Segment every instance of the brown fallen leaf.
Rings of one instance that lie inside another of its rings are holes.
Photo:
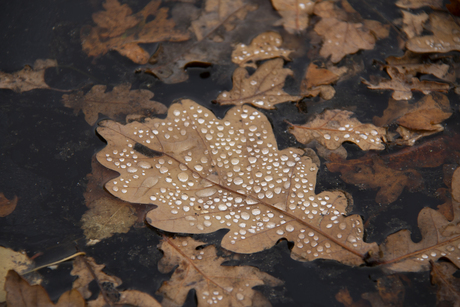
[[[282,19],[276,22],[275,25],[283,25],[284,29],[291,34],[303,32],[308,26],[310,17],[313,13],[314,7],[316,0],[271,0],[273,6],[282,17]]]
[[[323,192],[316,196],[315,189],[317,166],[300,149],[290,148],[279,150],[269,121],[261,112],[247,106],[233,107],[221,121],[209,111],[191,100],[183,100],[171,106],[166,119],[146,119],[144,123],[135,122],[125,125],[110,121],[104,121],[97,131],[108,141],[108,146],[98,153],[97,158],[101,164],[120,173],[119,177],[106,183],[106,187],[109,192],[125,201],[159,205],[148,213],[146,219],[149,224],[165,231],[187,233],[209,233],[224,228],[230,229],[221,242],[223,248],[239,253],[252,253],[272,247],[281,238],[296,242],[291,253],[293,258],[304,261],[321,258],[332,259],[352,265],[361,264],[365,254],[376,245],[363,242],[362,218],[358,215],[346,216],[347,198],[340,192]]]
[[[341,172],[341,179],[348,183],[357,185],[361,188],[368,189],[375,189],[379,188],[375,201],[380,204],[387,204],[395,202],[406,186],[410,190],[418,189],[423,183],[422,176],[416,171],[412,169],[407,169],[402,171],[393,169],[387,166],[377,155],[370,158],[364,159],[344,160],[330,155],[331,162],[326,163],[328,170],[332,172]]]
[[[424,12],[423,12],[419,14],[413,14],[407,11],[403,10],[402,9],[403,19],[403,24],[404,24],[402,28],[404,32],[405,32],[408,38],[410,39],[421,34],[423,30],[423,24],[427,21],[429,16]]]
[[[0,217],[4,217],[7,216],[12,213],[15,209],[18,201],[18,197],[15,195],[11,200],[6,198],[2,192],[0,192]]]
[[[126,306],[124,305],[139,307],[166,307],[163,306],[151,296],[148,294],[140,291],[134,290],[125,290],[116,293],[117,301],[113,302],[115,306],[121,305]],[[104,307],[108,306],[106,301],[102,295],[99,295],[97,299],[88,302],[88,307]]]
[[[260,34],[252,40],[249,46],[242,44],[238,44],[234,49],[232,53],[232,61],[242,67],[250,67],[257,68],[256,63],[257,61],[281,57],[288,61],[290,60],[289,55],[293,50],[279,48],[282,44],[282,36],[275,32],[265,32]]]
[[[429,15],[430,23],[429,30],[433,32],[433,35],[426,35],[414,37],[410,39],[406,42],[406,48],[411,51],[419,53],[445,53],[454,50],[460,51],[460,27],[454,19],[454,17],[446,13],[440,12],[434,12]]]
[[[34,62],[33,68],[27,64],[22,70],[9,74],[11,73],[0,72],[0,88],[5,89],[10,89],[16,92],[23,93],[21,92],[29,91],[35,89],[51,89],[45,82],[44,78],[46,69],[51,67],[55,67],[58,65],[56,60],[47,59],[43,60],[39,59]]]
[[[431,283],[437,285],[437,306],[447,306],[460,307],[460,280],[452,275],[459,269],[456,266],[448,262],[441,262],[439,263],[431,262]]]
[[[85,115],[85,119],[90,125],[94,125],[97,121],[99,112],[112,118],[114,118],[122,114],[126,115],[132,113],[141,113],[146,116],[150,116],[153,114],[161,114],[166,112],[167,108],[162,103],[150,100],[155,96],[151,91],[143,89],[130,90],[131,84],[123,84],[113,87],[112,91],[106,92],[107,85],[94,85],[89,92],[85,94],[81,91],[74,94],[63,94],[62,101],[65,106],[74,109],[74,113],[77,114],[82,110]]]
[[[372,306],[375,307],[381,306],[402,307],[404,306],[405,292],[405,287],[399,275],[394,274],[381,277],[377,279],[377,283],[376,285],[378,292],[370,293],[366,293],[362,294],[362,298],[366,299],[371,302]]]
[[[6,301],[7,306],[16,307],[85,307],[86,305],[85,301],[79,292],[74,289],[68,291],[61,295],[57,303],[55,304],[51,301],[45,289],[39,285],[31,285],[17,273],[11,269],[6,276],[5,291],[7,292]]]
[[[370,30],[366,27],[363,19],[359,15],[346,1],[342,1],[343,10],[339,9],[332,1],[324,1],[315,5],[314,14],[323,18],[315,25],[314,29],[317,34],[323,37],[323,45],[320,51],[320,55],[325,58],[331,56],[331,61],[335,63],[339,62],[344,56],[358,52],[360,50],[369,50],[373,49],[375,45],[376,37],[381,38],[387,36],[386,31],[382,31],[382,25],[376,21],[367,24],[372,28]],[[348,20],[358,20],[363,21],[356,23]]]
[[[242,105],[248,103],[261,108],[268,109],[274,109],[276,104],[291,101],[296,101],[301,98],[298,96],[292,96],[283,91],[283,87],[287,76],[292,76],[293,72],[289,69],[283,67],[284,61],[280,58],[268,61],[258,68],[255,73],[250,76],[245,68],[238,68],[234,71],[233,78],[233,87],[230,92],[224,91],[217,97],[216,102],[222,105]]]
[[[409,230],[402,230],[387,237],[384,243],[379,246],[380,252],[374,255],[373,261],[383,266],[384,270],[395,272],[403,272],[401,271],[414,272],[425,271],[430,269],[430,261],[435,261],[442,257],[448,259],[458,267],[460,267],[460,251],[459,247],[460,241],[460,204],[453,200],[454,219],[451,222],[447,220],[445,216],[433,209],[429,208],[424,208],[419,214],[418,219],[418,223],[422,236],[422,240],[417,243],[412,242]],[[460,177],[460,169],[457,168],[453,176]]]
[[[304,97],[308,97],[310,96],[315,97],[319,95],[326,100],[331,99],[335,94],[334,88],[330,85],[338,80],[340,76],[333,72],[329,70],[324,68],[320,68],[316,65],[311,62],[306,71],[305,77],[302,81],[301,86],[301,95]]]
[[[360,301],[355,302],[351,296],[348,289],[344,288],[339,291],[339,292],[335,294],[335,299],[346,307],[370,307],[370,306],[369,302],[363,299],[358,300]]]
[[[127,4],[122,5],[116,0],[106,0],[103,6],[105,10],[94,13],[92,17],[97,26],[94,27],[86,26],[82,28],[81,33],[82,49],[90,56],[98,56],[103,55],[111,50],[116,50],[122,55],[127,57],[137,64],[147,64],[150,54],[137,44],[141,43],[151,43],[165,41],[184,41],[189,39],[189,33],[184,33],[174,29],[175,23],[172,19],[168,19],[168,8],[159,8],[161,1],[157,0],[150,1],[140,12],[134,14]],[[155,16],[155,19],[147,22],[148,16]]]
[[[185,302],[188,293],[191,289],[195,289],[199,306],[207,306],[213,304],[220,306],[271,306],[267,299],[263,297],[264,305],[260,300],[261,296],[254,296],[258,292],[252,288],[259,285],[278,286],[284,283],[254,267],[246,266],[225,266],[221,264],[228,259],[217,256],[215,247],[210,245],[198,250],[196,248],[205,244],[188,237],[168,238],[164,237],[158,248],[164,251],[164,255],[158,265],[160,272],[166,274],[174,270],[170,280],[164,282],[158,292],[163,296],[162,307],[177,306],[182,306]],[[260,301],[254,301],[255,297]]]
[[[411,9],[415,9],[427,6],[431,7],[433,9],[443,9],[442,4],[442,0],[398,0],[395,5],[401,8]]]
[[[306,144],[314,140],[318,141],[322,145],[329,149],[333,150],[339,147],[344,142],[352,142],[359,146],[362,150],[383,150],[386,146],[381,142],[386,133],[386,128],[377,127],[372,124],[363,124],[355,118],[350,117],[354,114],[350,111],[334,109],[336,110],[327,110],[317,116],[312,120],[303,125],[295,125],[291,124],[290,131],[300,143]]]

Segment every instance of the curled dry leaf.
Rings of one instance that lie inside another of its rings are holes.
[[[74,289],[68,291],[61,295],[57,303],[55,304],[51,301],[45,289],[39,285],[31,285],[17,273],[11,269],[6,277],[5,290],[7,293],[6,302],[7,306],[22,307],[85,307],[86,305],[85,301],[80,293]]]
[[[21,92],[29,91],[35,89],[51,89],[45,82],[44,77],[46,68],[55,67],[58,65],[56,60],[47,59],[43,60],[39,59],[35,61],[33,69],[31,66],[27,65],[21,70],[10,74],[4,72],[0,72],[0,88],[5,89],[10,89],[16,92],[23,93]]]
[[[448,262],[442,262],[438,263],[432,262],[431,275],[431,283],[437,285],[437,306],[447,306],[460,307],[460,280],[452,275],[459,269],[458,267]]]
[[[326,100],[331,99],[335,94],[334,88],[330,85],[338,80],[340,76],[333,72],[329,70],[324,68],[320,68],[316,65],[311,62],[307,69],[305,77],[302,81],[301,86],[301,95],[304,97],[308,97],[310,96],[315,97],[319,95]]]
[[[443,9],[442,2],[444,1],[440,0],[398,0],[395,5],[401,8],[411,9],[415,9],[423,7],[428,6],[434,9]]]
[[[164,296],[162,307],[175,306],[182,306],[185,302],[188,293],[191,289],[195,289],[199,306],[206,306],[214,304],[221,306],[271,306],[267,299],[263,298],[266,303],[262,304],[259,296],[254,295],[258,292],[252,288],[259,285],[267,285],[273,287],[284,283],[252,266],[225,266],[221,264],[228,259],[217,256],[215,247],[211,245],[198,250],[196,248],[205,244],[188,237],[171,239],[165,237],[158,247],[164,252],[164,256],[160,261],[158,266],[160,271],[165,274],[175,270],[169,281],[164,282],[158,292]],[[255,298],[260,299],[255,302]]]
[[[257,61],[269,59],[278,57],[282,57],[286,60],[290,60],[289,55],[292,51],[287,49],[279,48],[282,44],[282,40],[281,35],[275,32],[267,32],[260,34],[252,40],[249,46],[247,46],[244,44],[238,44],[235,48],[232,53],[232,61],[242,67],[250,67],[257,68],[256,63]]]
[[[273,6],[278,12],[282,16],[281,20],[277,21],[275,25],[283,25],[286,31],[292,34],[301,32],[305,30],[308,26],[310,17],[313,13],[314,7],[316,0],[271,0]]]
[[[387,237],[384,243],[379,246],[380,252],[374,255],[374,260],[378,263],[384,266],[385,270],[397,272],[408,271],[412,272],[425,271],[430,269],[430,261],[435,261],[442,257],[448,259],[458,267],[460,267],[460,211],[460,204],[453,200],[454,219],[451,222],[447,220],[445,216],[433,209],[429,208],[424,208],[419,214],[418,219],[418,223],[422,236],[422,240],[417,243],[412,242],[409,230],[402,230]],[[460,177],[460,169],[457,169],[454,173],[453,177]]]
[[[395,202],[406,186],[410,190],[418,189],[423,183],[422,176],[416,171],[412,169],[408,169],[403,171],[393,169],[389,167],[377,156],[373,156],[369,158],[349,160],[345,160],[331,155],[330,158],[331,162],[325,163],[330,172],[341,172],[341,179],[348,183],[357,185],[361,188],[368,189],[375,189],[379,188],[375,201],[381,204],[387,204]]]
[[[3,193],[1,191],[0,193],[0,217],[4,217],[12,213],[15,209],[18,201],[18,197],[15,195],[11,200],[5,197]]]
[[[94,85],[89,92],[85,94],[81,91],[74,94],[63,94],[62,101],[65,106],[73,109],[76,114],[82,110],[85,115],[85,120],[91,125],[95,124],[98,118],[98,114],[101,113],[112,118],[116,117],[121,114],[125,115],[133,113],[141,113],[146,116],[165,113],[167,109],[162,103],[150,100],[155,96],[151,91],[143,89],[130,90],[131,84],[121,84],[113,88],[112,91],[106,92],[107,85]]]
[[[460,51],[460,27],[451,15],[441,12],[434,12],[429,15],[430,19],[430,29],[433,33],[433,35],[427,35],[414,37],[406,42],[406,48],[411,51],[419,53],[445,53],[454,50]]]
[[[127,57],[137,64],[147,64],[150,54],[138,45],[140,43],[151,43],[165,41],[183,41],[189,39],[189,33],[184,33],[174,29],[175,25],[174,21],[168,18],[168,8],[159,8],[161,0],[154,0],[148,3],[140,12],[133,14],[131,8],[126,4],[121,5],[117,0],[106,0],[103,6],[105,10],[94,13],[92,17],[97,26],[93,27],[87,26],[82,28],[81,34],[82,48],[89,56],[99,56],[104,54],[111,50],[116,50],[122,55]],[[153,20],[147,22],[148,16],[156,16]]]
[[[188,99],[170,106],[167,119],[148,119],[143,123],[135,122],[125,125],[110,121],[104,121],[98,131],[108,142],[108,146],[98,153],[97,158],[100,163],[120,173],[119,177],[106,183],[106,188],[114,195],[126,201],[138,203],[152,203],[159,206],[147,214],[148,223],[165,231],[187,233],[210,233],[224,228],[231,229],[223,238],[222,247],[240,253],[252,253],[272,247],[281,238],[296,242],[292,250],[292,258],[305,261],[321,258],[332,259],[352,265],[361,264],[366,253],[375,247],[375,243],[369,244],[363,242],[363,228],[361,219],[358,215],[346,216],[347,199],[342,192],[323,192],[316,196],[315,189],[317,166],[300,149],[290,148],[279,150],[269,121],[262,113],[248,106],[233,107],[223,119],[219,120],[208,110]]]
[[[413,14],[407,11],[403,10],[402,9],[403,19],[403,24],[404,24],[402,28],[403,30],[406,34],[409,39],[421,34],[423,30],[423,24],[428,20],[428,16],[429,15],[424,12],[423,12],[419,14]]]
[[[216,102],[222,105],[241,105],[248,103],[261,108],[268,109],[274,109],[276,104],[291,101],[296,101],[301,98],[297,96],[292,96],[283,91],[283,87],[287,76],[292,76],[293,72],[289,69],[283,67],[284,63],[282,59],[275,59],[266,62],[259,67],[254,74],[250,76],[245,68],[238,68],[234,71],[233,78],[233,87],[230,92],[224,91],[217,97]]]
[[[352,142],[359,146],[363,150],[383,150],[386,146],[381,142],[386,133],[386,129],[374,126],[373,124],[363,124],[355,118],[350,117],[354,114],[350,111],[334,109],[336,110],[327,110],[317,116],[311,121],[303,125],[291,125],[290,131],[296,138],[300,142],[306,144],[314,140],[318,141],[322,145],[329,149],[333,150],[339,147],[342,143],[347,141]]]

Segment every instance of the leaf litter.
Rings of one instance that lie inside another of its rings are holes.
[[[299,33],[303,31],[308,27],[310,19],[310,15],[312,15],[316,1],[308,0],[271,0],[273,6],[282,17],[282,19],[278,20],[274,25],[282,25],[287,32],[291,34]]]

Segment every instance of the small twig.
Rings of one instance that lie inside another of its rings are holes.
[[[30,270],[23,273],[21,274],[23,275],[39,270],[43,268],[61,263],[77,257],[80,256],[85,255],[85,253],[83,252],[77,252],[77,253],[57,261],[47,264],[40,266]]]

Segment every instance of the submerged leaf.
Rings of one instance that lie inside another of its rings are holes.
[[[12,213],[15,209],[18,201],[18,197],[15,195],[11,200],[5,197],[3,193],[1,191],[0,193],[0,217],[4,217]]]
[[[73,109],[76,114],[81,110],[84,112],[86,121],[91,125],[95,124],[98,118],[98,114],[101,113],[113,118],[121,114],[127,115],[134,113],[143,113],[144,115],[161,114],[166,112],[167,108],[162,103],[150,100],[155,96],[151,91],[143,89],[130,90],[131,84],[121,84],[113,88],[112,91],[106,92],[107,85],[95,85],[89,92],[85,94],[81,91],[68,95],[66,94],[62,96],[62,101],[65,106]]]
[[[252,266],[233,266],[221,265],[228,259],[217,256],[215,247],[211,245],[198,250],[196,248],[205,244],[188,237],[164,238],[158,247],[164,252],[164,256],[160,261],[158,266],[160,271],[165,274],[175,269],[169,281],[164,282],[158,292],[164,296],[161,306],[182,306],[185,302],[188,292],[194,288],[197,294],[198,306],[207,306],[216,303],[220,306],[271,306],[266,298],[256,295],[257,291],[251,288],[260,285],[267,285],[272,287],[281,285],[283,282]]]
[[[276,23],[276,25],[283,25],[286,31],[292,34],[297,33],[304,31],[308,26],[310,17],[313,13],[314,7],[316,0],[271,0],[273,6],[283,18]]]
[[[23,93],[21,92],[29,91],[35,89],[50,89],[50,87],[46,84],[44,79],[45,71],[48,68],[57,66],[57,61],[49,59],[43,60],[39,59],[35,61],[33,69],[31,66],[27,65],[21,70],[10,74],[8,73],[0,72],[0,88],[5,89],[10,89],[16,92]]]
[[[431,278],[432,284],[437,284],[437,306],[447,306],[460,307],[460,279],[453,276],[453,275],[459,268],[448,262],[436,263],[432,262]]]
[[[330,259],[353,265],[361,264],[365,254],[376,246],[363,242],[363,226],[359,215],[346,216],[347,199],[342,192],[323,192],[316,196],[315,189],[317,166],[300,149],[290,148],[279,150],[268,119],[260,112],[248,106],[235,107],[229,111],[224,119],[219,120],[208,110],[189,100],[183,100],[171,106],[166,119],[148,119],[143,123],[135,122],[125,125],[110,121],[104,121],[98,131],[108,142],[108,146],[97,155],[98,161],[105,166],[119,172],[121,176],[106,183],[107,190],[125,201],[157,204],[158,208],[149,212],[146,219],[152,226],[171,232],[194,233],[209,233],[224,228],[231,229],[222,239],[222,247],[240,253],[252,253],[272,247],[281,238],[296,242],[291,252],[293,258],[305,261],[321,258]]]
[[[282,57],[286,60],[290,60],[289,55],[292,51],[281,48],[279,48],[282,44],[282,40],[281,35],[275,32],[266,32],[261,34],[260,34],[252,40],[249,46],[242,44],[238,44],[235,48],[232,53],[232,61],[242,67],[250,67],[257,68],[256,63],[257,61],[269,59],[278,57]]]
[[[319,95],[326,100],[331,99],[335,95],[335,91],[331,84],[337,81],[340,77],[340,75],[344,74],[347,70],[345,67],[339,68],[334,71],[324,68],[319,68],[315,63],[311,63],[308,67],[306,72],[305,77],[302,81],[301,86],[301,95],[304,97],[308,97],[310,96],[315,97]]]
[[[409,39],[421,34],[423,30],[423,24],[427,21],[429,16],[424,12],[423,12],[419,14],[413,14],[409,12],[402,10],[403,18],[403,24],[404,22],[403,30],[406,34]]]
[[[342,142],[352,142],[359,146],[362,150],[382,150],[386,146],[381,142],[386,133],[386,128],[377,127],[372,124],[363,124],[355,118],[350,117],[354,114],[348,110],[327,110],[317,116],[311,121],[303,125],[292,125],[289,130],[296,138],[300,142],[306,144],[314,140],[318,141],[322,145],[329,149],[333,150],[341,146]]]
[[[254,74],[250,76],[245,68],[238,68],[234,71],[233,78],[233,88],[230,92],[224,91],[217,97],[216,102],[222,105],[241,105],[248,103],[261,108],[268,109],[274,109],[276,104],[291,101],[296,101],[301,98],[297,96],[291,96],[282,90],[287,76],[292,76],[293,72],[289,69],[283,67],[284,63],[282,59],[275,59],[266,62],[259,67]]]

